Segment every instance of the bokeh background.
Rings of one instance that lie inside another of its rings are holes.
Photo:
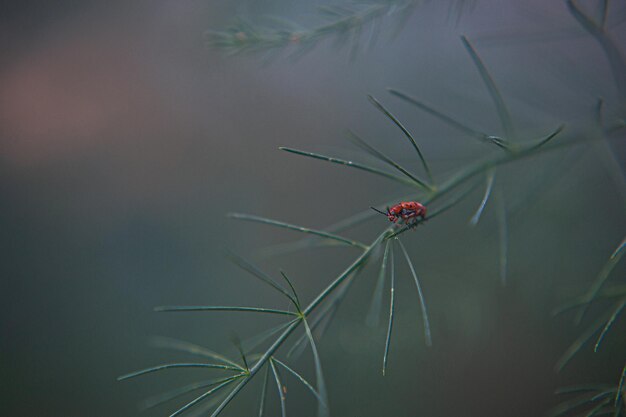
[[[217,2],[188,0],[119,2],[25,1],[2,5],[0,29],[0,215],[1,233],[0,324],[0,414],[10,416],[168,416],[181,401],[141,414],[136,405],[144,398],[203,377],[207,373],[174,370],[117,383],[116,376],[137,369],[182,358],[179,354],[150,348],[148,341],[155,335],[182,338],[232,355],[231,334],[246,338],[276,323],[270,318],[225,313],[168,315],[152,312],[154,306],[166,304],[241,304],[287,308],[283,300],[225,260],[225,248],[253,258],[261,247],[299,238],[292,233],[226,219],[225,213],[238,210],[318,228],[408,192],[405,188],[370,175],[277,151],[283,145],[372,162],[345,139],[345,129],[353,129],[406,165],[417,169],[417,161],[399,132],[366,101],[366,93],[377,96],[415,133],[438,178],[496,151],[475,142],[386,93],[387,86],[404,90],[489,133],[502,134],[492,102],[458,36],[467,34],[500,86],[522,138],[540,138],[564,122],[571,133],[592,130],[596,100],[602,96],[610,113],[619,102],[604,54],[560,2],[479,0],[458,17],[447,2],[429,2],[418,7],[396,37],[391,36],[398,22],[393,16],[383,20],[379,41],[350,58],[350,50],[326,41],[296,61],[286,53],[269,59],[263,54],[231,56],[205,45],[205,30],[225,27],[237,16],[275,15],[307,25],[318,22],[314,4],[281,0]],[[610,335],[600,355],[587,348],[559,375],[553,370],[556,360],[582,329],[572,326],[571,317],[551,318],[550,311],[562,301],[585,290],[624,235],[623,145],[617,143],[568,148],[507,167],[498,173],[510,213],[508,286],[500,286],[498,272],[498,236],[494,206],[489,204],[477,228],[466,225],[481,198],[480,190],[441,218],[403,237],[422,280],[433,325],[433,348],[424,346],[416,294],[406,269],[399,266],[397,312],[387,377],[380,375],[386,324],[371,328],[364,324],[374,285],[376,265],[370,266],[358,280],[320,344],[333,416],[541,416],[560,400],[552,394],[557,386],[588,382],[615,383],[623,364],[623,328]],[[282,268],[292,276],[303,298],[309,300],[358,255],[351,248],[326,248],[258,261],[271,274]],[[315,415],[315,401],[291,379],[287,398],[290,415]],[[612,1],[609,12],[610,31],[626,50],[626,5]],[[260,391],[258,381],[225,411],[225,416],[252,415]],[[387,224],[378,217],[350,235],[368,241]],[[292,363],[308,377],[315,379],[309,351]],[[276,396],[270,391],[270,416],[278,413]],[[597,2],[582,2],[593,13]]]

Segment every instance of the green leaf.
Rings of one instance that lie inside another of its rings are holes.
[[[473,226],[477,225],[481,217],[491,193],[493,186],[496,172],[495,168],[489,171],[488,170],[486,177],[486,181],[485,192],[480,204],[475,213],[471,218],[469,223]]]
[[[255,349],[260,345],[269,339],[269,338],[285,329],[292,324],[300,320],[301,319],[297,317],[290,321],[276,326],[262,332],[243,341],[244,351],[249,352]]]
[[[452,127],[482,142],[492,143],[493,142],[487,138],[490,136],[483,132],[478,131],[447,115],[439,111],[419,100],[395,89],[387,89],[391,94],[417,107],[427,113],[442,121]]]
[[[311,384],[304,378],[298,373],[290,367],[276,358],[274,356],[273,361],[281,365],[282,366],[293,375],[306,387],[307,387],[320,403],[325,407],[327,407],[324,400]]]
[[[626,285],[615,285],[604,289],[598,292],[596,299],[609,299],[621,297],[626,295]],[[587,304],[586,297],[582,296],[574,299],[556,308],[552,313],[553,317],[575,308],[583,306]]]
[[[608,61],[618,92],[623,104],[626,99],[626,63],[618,45],[607,33],[604,29],[602,21],[600,25],[592,19],[585,13],[580,8],[576,2],[572,0],[567,0],[566,4],[573,17],[578,21],[580,25],[592,35],[601,47]]]
[[[497,214],[499,238],[499,265],[500,281],[503,286],[505,286],[507,282],[508,258],[508,249],[509,245],[508,238],[508,224],[506,208],[502,188],[498,188],[498,192],[496,197],[497,205]]]
[[[581,417],[591,417],[599,415],[602,415],[601,412],[610,402],[610,398],[606,398],[599,403],[590,410],[583,416]],[[607,414],[605,411],[603,414]]]
[[[616,392],[614,405],[617,407],[619,406],[620,399],[623,398],[624,393],[625,389],[626,375],[626,366],[625,366],[622,371],[621,375]]]
[[[335,294],[331,295],[328,301],[321,309],[314,318],[310,320],[310,329],[315,330],[319,327],[323,328],[318,333],[321,335],[332,319],[344,299],[358,272],[364,267],[365,263],[363,263],[353,270],[342,284]],[[303,332],[302,334],[288,351],[287,357],[298,357],[304,349],[307,338],[306,332]]]
[[[319,405],[318,410],[318,415],[321,417],[329,415],[327,406],[328,402],[326,389],[322,370],[320,357],[313,336],[312,332],[307,322],[306,318],[303,318],[303,322],[306,333],[309,340],[314,359],[315,369],[316,375],[317,391],[322,400]]]
[[[398,182],[408,185],[415,185],[415,182],[384,171],[355,162],[327,156],[311,152],[303,151],[285,147],[281,147],[278,149],[288,152],[300,155],[330,162],[358,169],[391,179]]]
[[[204,388],[211,387],[231,379],[231,377],[227,378],[213,379],[190,384],[184,386],[164,393],[147,399],[143,402],[141,408],[144,410],[150,409],[189,393]]]
[[[246,372],[249,372],[249,367],[247,359],[242,346],[240,338],[235,334],[231,335],[231,340],[237,349],[239,353],[245,368]]]
[[[377,281],[373,294],[369,311],[366,318],[366,323],[372,327],[377,327],[380,319],[380,313],[382,305],[383,289],[384,285],[386,268],[390,245],[389,239],[385,244],[385,248]]]
[[[332,241],[327,241],[326,244],[317,237],[308,237],[303,239],[287,243],[274,245],[265,248],[258,252],[260,257],[269,257],[275,255],[282,255],[291,253],[309,248],[315,247],[328,246]],[[339,232],[351,228],[371,219],[376,216],[370,208],[356,213],[325,228],[324,231],[329,232]],[[430,200],[429,196],[424,200],[423,196],[414,193],[408,195],[402,196],[386,202],[382,204],[376,204],[380,207],[385,207],[396,203],[399,201],[405,201],[422,200],[426,205]]]
[[[432,338],[430,328],[430,324],[426,307],[424,295],[412,262],[402,242],[398,239],[396,239],[403,253],[408,265],[415,282],[417,288],[423,320],[425,341],[427,346],[432,346]]]
[[[300,308],[300,301],[297,293],[292,283],[284,271],[281,270],[280,272],[283,277],[289,286],[294,296],[296,302],[296,306],[299,312]]]
[[[228,252],[227,255],[228,259],[236,265],[271,287],[282,294],[295,304],[296,304],[296,300],[289,294],[289,292],[268,275],[262,271],[257,267],[245,259],[237,255],[232,252]]]
[[[130,379],[135,377],[162,370],[166,369],[179,368],[205,368],[227,370],[236,371],[240,371],[240,368],[231,366],[218,364],[198,363],[174,363],[168,364],[159,365],[126,374],[119,377],[116,379],[119,381]]]
[[[509,112],[496,85],[483,62],[469,41],[465,36],[461,36],[461,40],[465,48],[469,54],[477,69],[494,103],[503,128],[506,140],[503,144],[507,149],[508,145],[508,141],[515,139],[515,134],[511,117]]]
[[[338,276],[303,310],[302,315],[307,316],[312,312],[322,303],[357,270],[365,264],[371,255],[372,251],[378,246],[388,233],[390,231],[386,230],[373,241],[371,245]],[[210,417],[217,417],[224,409],[241,391],[245,386],[256,374],[259,370],[285,342],[303,320],[296,320],[293,324],[289,325],[283,332],[262,355],[250,370],[248,378],[244,379],[234,388],[229,393],[213,412]]]
[[[621,257],[623,254],[624,250],[626,247],[626,238],[624,238],[620,244],[613,253],[610,258],[611,259],[613,259],[617,257]]]
[[[154,337],[151,342],[152,346],[159,348],[170,349],[184,352],[209,358],[216,360],[235,367],[239,368],[243,371],[244,369],[240,367],[240,365],[220,354],[202,346],[188,342],[166,337]]]
[[[594,34],[602,30],[599,25],[595,22],[586,14],[582,12],[577,4],[572,0],[567,0],[566,4],[570,12],[579,23],[582,26],[589,32]]]
[[[250,312],[265,313],[283,315],[297,316],[297,313],[281,310],[264,308],[232,306],[160,306],[153,309],[157,312],[182,312],[205,311],[229,311]]]
[[[314,318],[310,319],[310,328],[314,331],[331,321],[333,316],[338,309],[353,281],[353,277],[357,274],[358,269],[351,273],[351,275],[342,285],[335,294],[333,294],[326,304],[320,309]],[[306,346],[305,342],[308,340],[306,332],[304,330],[300,336],[288,351],[287,356],[289,358],[298,358]],[[322,333],[321,331],[317,333]]]
[[[600,330],[608,318],[608,315],[603,315],[590,326],[574,341],[557,362],[555,366],[555,371],[560,372],[580,349],[590,340],[592,336]]]
[[[598,338],[594,347],[594,352],[597,352],[601,343],[611,327],[617,317],[626,306],[626,297],[617,304],[610,317],[607,321],[599,337]]]
[[[362,243],[349,239],[330,233],[318,230],[308,228],[274,220],[252,215],[237,213],[229,213],[228,216],[236,219],[266,224],[310,234],[338,241],[344,244],[361,248],[361,249],[365,249],[366,245]]]
[[[274,359],[270,358],[269,362],[274,376],[278,391],[280,401],[281,409],[281,416],[286,417],[286,400],[284,391],[284,387],[281,381],[279,373],[274,363]]]
[[[565,125],[560,125],[555,131],[551,133],[547,136],[539,141],[537,144],[532,146],[531,149],[537,149],[543,146],[548,143],[562,132],[565,127]]]
[[[173,417],[177,416],[186,411],[190,408],[196,405],[214,393],[218,391],[228,385],[235,380],[242,377],[242,374],[237,376],[225,379],[222,383],[201,395],[197,397],[170,415],[169,417]]]
[[[388,357],[390,346],[394,315],[395,297],[395,282],[394,257],[393,250],[391,250],[390,265],[390,305],[388,326],[383,359],[383,363],[382,372],[383,376],[385,375],[387,366]]]
[[[614,388],[610,385],[606,384],[586,384],[584,385],[578,385],[559,388],[555,390],[555,394],[559,395],[564,394],[569,394],[583,392],[603,392]]]
[[[386,116],[402,131],[405,136],[410,142],[417,153],[419,158],[428,177],[430,183],[433,183],[432,173],[420,149],[412,135],[391,112],[388,110],[378,101],[372,96],[368,94],[368,98],[373,105]]]
[[[602,399],[606,397],[612,393],[609,392],[604,392],[596,394],[590,395],[586,394],[572,400],[564,402],[560,404],[554,408],[548,413],[548,417],[557,417],[563,415],[572,410],[583,405],[597,401]]]
[[[607,281],[611,273],[622,257],[625,252],[624,250],[626,238],[620,244],[610,257],[594,282],[590,288],[584,296],[585,305],[582,308],[576,318],[576,322],[580,323],[586,312],[589,305],[596,297],[606,281]]]
[[[266,366],[266,370],[263,383],[262,388],[260,399],[259,410],[258,417],[263,417],[265,406],[265,401],[269,376],[270,366]]]
[[[366,151],[383,162],[391,166],[400,172],[413,181],[413,185],[417,185],[418,187],[428,191],[433,191],[433,188],[425,182],[414,175],[404,168],[399,164],[381,152],[376,149],[368,143],[353,132],[349,131],[348,130],[348,134],[352,141]]]

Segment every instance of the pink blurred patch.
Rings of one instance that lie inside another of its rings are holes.
[[[99,142],[114,140],[115,135],[106,135],[113,125],[126,124],[137,125],[137,116],[147,116],[132,113],[139,109],[145,110],[145,103],[154,100],[153,94],[139,75],[141,71],[140,66],[134,57],[127,37],[106,38],[92,31],[76,31],[55,38],[21,56],[0,74],[0,124],[2,131],[4,157],[14,164],[23,166],[42,163],[51,158],[56,159],[68,153],[83,150]]]

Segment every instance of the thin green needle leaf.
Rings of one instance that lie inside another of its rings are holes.
[[[232,342],[238,350],[246,371],[249,371],[249,367],[247,359],[243,349],[241,341],[239,337],[235,334],[234,333],[231,337]]]
[[[353,277],[355,272],[361,269],[368,261],[373,251],[384,239],[391,230],[387,229],[378,235],[371,245],[355,260],[338,276],[304,309],[303,313],[306,316],[310,313],[321,303],[338,287],[347,280],[349,282],[351,277]]]
[[[319,331],[320,337],[324,330],[332,319],[333,316],[337,311],[347,292],[354,281],[354,277],[363,266],[361,266],[353,271],[343,285],[321,309],[315,317],[310,322],[310,327],[314,332],[319,326],[322,330]],[[287,358],[298,358],[306,346],[307,337],[306,332],[303,332],[287,353]]]
[[[321,329],[324,322],[328,323],[337,310],[353,281],[351,276],[347,281],[329,301],[321,309],[315,317],[310,320],[310,327],[312,331],[316,331],[319,326]],[[287,353],[287,358],[296,358],[300,356],[306,347],[306,343],[308,340],[306,332],[304,330],[302,333],[294,343]],[[356,274],[355,270],[352,276]]]
[[[256,257],[263,260],[277,256],[281,256],[288,255],[305,250],[314,248],[346,246],[337,242],[337,241],[323,239],[316,237],[307,237],[298,240],[266,246],[261,248],[255,252]]]
[[[610,404],[611,400],[610,398],[606,398],[595,406],[585,414],[581,417],[592,417],[600,415],[603,415],[599,413],[603,410],[603,408],[609,404]]]
[[[382,304],[383,291],[387,261],[390,248],[390,241],[388,240],[385,245],[385,248],[377,281],[375,289],[373,293],[370,309],[366,318],[366,324],[372,327],[377,327],[379,323]]]
[[[289,286],[295,298],[296,303],[296,307],[300,310],[300,301],[294,286],[288,277],[285,273],[285,272],[281,270],[280,272],[283,277]]]
[[[403,133],[411,143],[413,147],[417,153],[420,159],[426,173],[429,179],[429,183],[433,183],[432,174],[428,165],[421,151],[412,135],[392,113],[388,110],[378,101],[372,96],[368,94],[368,98],[373,105],[393,122]]]
[[[619,406],[620,399],[623,398],[626,379],[626,366],[623,368],[616,392],[614,405],[617,407]]]
[[[229,213],[228,216],[236,219],[266,224],[310,234],[338,241],[345,244],[358,247],[362,249],[366,249],[366,245],[356,241],[349,239],[330,233],[318,230],[311,229],[274,220],[252,215],[237,213]]]
[[[478,131],[452,118],[417,99],[399,91],[394,89],[387,89],[391,94],[417,107],[427,113],[437,118],[452,127],[482,142],[487,142],[491,143],[493,142],[487,138],[490,136],[483,132]]]
[[[603,392],[609,390],[613,388],[613,386],[606,384],[588,384],[584,385],[578,385],[559,388],[555,390],[555,394],[559,395],[564,394],[569,394],[583,392]]]
[[[548,413],[548,417],[557,417],[565,414],[571,410],[586,404],[595,402],[604,398],[610,394],[610,392],[604,392],[599,394],[589,395],[585,395],[574,399],[569,401],[564,402],[560,404],[554,408]]]
[[[611,273],[626,251],[623,250],[625,246],[625,241],[624,239],[613,253],[588,291],[584,296],[585,304],[580,311],[576,318],[576,323],[580,323],[585,314],[590,303],[594,300],[604,284],[608,279]]]
[[[613,253],[610,258],[611,259],[613,259],[617,257],[621,257],[625,248],[626,248],[626,239],[625,237],[617,248]]]
[[[600,16],[601,20],[601,24],[600,25],[603,30],[606,24],[608,9],[608,0],[601,0],[600,5],[601,9]]]
[[[499,241],[499,265],[500,281],[502,286],[506,286],[507,281],[508,259],[508,225],[506,209],[503,192],[501,188],[499,188],[496,198],[497,202]]]
[[[432,187],[412,174],[400,165],[387,156],[376,149],[364,140],[358,136],[353,132],[349,131],[348,133],[353,142],[355,143],[373,156],[393,167],[400,172],[412,180],[415,183],[412,185],[417,185],[421,188],[429,191],[433,191]]]
[[[282,294],[290,300],[295,304],[295,300],[293,298],[286,289],[279,284],[272,278],[257,267],[245,259],[237,255],[232,252],[228,252],[227,257],[236,265],[271,287]]]
[[[307,387],[320,403],[326,407],[328,406],[324,402],[324,400],[311,384],[309,382],[293,369],[284,363],[275,358],[273,358],[274,361],[282,366],[299,380],[306,387]]]
[[[508,164],[527,158],[549,152],[553,152],[560,149],[567,148],[585,143],[596,143],[604,140],[602,137],[586,135],[582,136],[571,137],[567,142],[551,143],[546,145],[539,149],[527,148],[522,148],[514,152],[508,152],[499,156],[480,161],[470,165],[460,170],[438,187],[437,191],[432,198],[439,198],[455,189],[457,187],[467,182],[469,178],[479,175],[497,166]]]
[[[321,241],[316,237],[309,237],[292,242],[270,246],[259,251],[259,256],[263,258],[270,257],[276,255],[282,255],[291,253],[305,249],[315,247],[327,246],[333,241]],[[377,216],[370,208],[357,213],[335,223],[325,228],[324,231],[329,232],[339,232],[351,228]],[[420,200],[427,204],[431,201],[428,197],[425,201],[423,197],[414,193],[386,202],[387,203],[376,205],[382,207],[394,204],[398,201],[407,201]]]
[[[232,366],[217,364],[197,363],[174,363],[170,364],[165,364],[152,367],[129,373],[121,376],[116,379],[119,381],[125,380],[150,373],[155,372],[166,369],[177,368],[206,368],[237,371],[240,371],[240,369]]]
[[[567,0],[566,3],[570,12],[583,27],[588,31],[593,34],[601,31],[602,30],[593,19],[591,19],[588,15],[581,11],[578,5],[572,0]]]
[[[298,317],[286,323],[281,323],[280,325],[273,327],[247,339],[243,341],[244,351],[251,352],[274,335],[280,332],[295,322],[301,319]]]
[[[315,153],[303,151],[285,147],[281,147],[278,149],[288,152],[334,163],[358,169],[388,178],[401,183],[409,185],[414,185],[414,181],[408,180],[402,177],[368,166],[358,163],[333,157],[331,157]]]
[[[159,306],[153,310],[157,312],[182,312],[205,311],[228,311],[251,312],[296,316],[297,313],[281,310],[264,308],[232,306]]]
[[[232,377],[225,380],[225,381],[208,391],[191,401],[170,415],[169,417],[174,417],[179,415],[200,402],[211,395],[232,382],[237,379],[242,377],[242,375],[237,375],[239,376]]]
[[[455,198],[451,200],[446,204],[434,211],[429,215],[428,220],[430,220],[444,213],[455,206],[459,203],[474,191],[480,184],[480,182],[476,182],[470,187],[464,191]],[[429,204],[426,201],[425,204]]]
[[[594,347],[594,352],[597,352],[602,341],[616,319],[621,312],[626,306],[626,297],[617,304],[610,317],[607,321],[606,324],[598,338]]]
[[[583,28],[589,32],[601,46],[609,63],[614,80],[616,86],[623,104],[626,99],[626,63],[618,45],[605,30],[580,9],[577,3],[572,0],[567,0],[566,4],[570,12]]]
[[[329,326],[334,316],[337,312],[347,293],[354,281],[354,277],[358,274],[360,270],[364,268],[367,263],[367,260],[362,264],[349,275],[342,287],[337,292],[329,298],[327,312],[324,308],[320,313],[324,312],[324,316],[320,320],[317,333],[318,335],[318,339],[321,339],[326,330]],[[310,326],[313,331],[316,328],[311,324]]]
[[[480,219],[485,208],[487,202],[491,194],[492,189],[496,172],[495,168],[487,172],[486,178],[486,182],[485,193],[482,199],[480,204],[475,213],[471,218],[469,223],[473,226],[477,225]]]
[[[184,352],[209,358],[214,359],[229,365],[239,368],[243,371],[240,365],[220,354],[202,346],[188,342],[166,337],[154,337],[151,342],[152,346],[159,348],[170,349]]]
[[[355,260],[324,289],[301,313],[305,316],[309,315],[320,305],[357,270],[361,267],[366,264],[373,251],[383,240],[390,231],[387,229],[376,237],[376,238],[360,256]],[[288,338],[304,320],[297,320],[285,329],[282,333],[261,356],[250,370],[248,377],[244,379],[228,393],[224,399],[212,413],[210,417],[217,417],[241,391],[260,369],[274,354],[285,342]]]
[[[602,131],[604,126],[604,119],[603,114],[604,104],[604,100],[600,97],[597,102],[595,115],[596,117],[596,124],[600,131]]]
[[[266,366],[266,370],[263,383],[262,388],[260,399],[259,410],[258,417],[263,417],[264,412],[265,408],[265,401],[266,397],[267,387],[269,376],[270,366]]]
[[[594,322],[574,341],[557,362],[555,366],[555,371],[559,372],[566,366],[573,357],[591,338],[595,334],[602,328],[608,318],[608,315],[604,315]]]
[[[562,132],[565,127],[565,125],[560,125],[555,131],[551,133],[547,136],[539,141],[536,145],[533,146],[529,149],[537,149],[543,146],[548,143]]]
[[[503,128],[506,139],[505,146],[507,146],[508,141],[515,140],[515,134],[511,117],[509,112],[496,85],[483,62],[469,41],[465,36],[461,36],[462,43],[472,59],[494,103]]]
[[[295,358],[299,357],[304,350],[305,346],[305,342],[307,341],[307,337],[306,332],[303,332],[298,338],[287,352],[287,358]],[[326,315],[330,313],[333,309],[331,306],[318,314],[312,321],[311,326],[312,330],[316,330],[317,326],[319,326]]]
[[[615,285],[598,292],[596,299],[608,299],[621,297],[626,296],[626,285]],[[551,315],[555,316],[576,308],[583,306],[587,304],[586,298],[584,297],[578,297],[560,306],[553,311]]]
[[[328,409],[326,405],[328,404],[327,394],[322,370],[320,357],[313,336],[312,332],[307,322],[306,318],[303,317],[303,322],[306,333],[309,340],[314,359],[315,369],[316,373],[316,377],[317,391],[322,399],[319,404],[318,411],[318,415],[321,417],[328,416]]]
[[[164,393],[147,399],[141,405],[142,410],[147,410],[165,403],[179,397],[202,388],[210,387],[232,379],[230,378],[222,378],[203,381],[187,385]]]
[[[382,372],[383,376],[385,375],[387,366],[388,357],[390,346],[393,324],[395,301],[395,280],[394,259],[393,250],[391,250],[390,267],[390,306],[388,326],[383,359],[383,363]]]
[[[274,359],[271,357],[269,362],[274,376],[278,391],[280,400],[281,410],[281,416],[286,417],[286,400],[284,391],[284,387],[282,383],[280,378],[279,373],[274,363]]]
[[[425,340],[427,346],[432,346],[432,339],[429,320],[424,296],[422,290],[418,277],[416,273],[412,262],[402,242],[398,238],[397,240],[406,260],[410,270],[415,282],[418,292],[423,321],[424,329]]]

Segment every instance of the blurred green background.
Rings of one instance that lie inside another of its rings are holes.
[[[115,377],[139,368],[177,360],[182,356],[147,346],[154,335],[181,338],[232,354],[231,334],[247,337],[275,323],[271,318],[240,314],[157,314],[151,308],[166,304],[235,304],[287,308],[284,301],[224,259],[225,248],[250,257],[261,247],[298,238],[294,233],[227,219],[225,213],[239,210],[319,229],[380,202],[407,194],[410,190],[371,175],[277,151],[281,145],[372,162],[345,139],[344,131],[351,128],[412,169],[418,163],[401,134],[366,101],[366,94],[376,95],[415,134],[439,179],[478,159],[499,151],[475,142],[386,93],[390,86],[421,98],[478,129],[501,135],[497,113],[458,35],[468,35],[500,87],[522,138],[540,138],[564,122],[571,133],[592,128],[596,99],[603,96],[610,112],[619,100],[603,53],[560,2],[480,0],[458,20],[446,2],[428,2],[418,7],[395,38],[390,37],[398,20],[391,16],[383,21],[379,42],[350,59],[348,49],[325,42],[297,61],[285,54],[268,60],[261,54],[231,57],[204,45],[203,32],[224,27],[237,16],[278,15],[307,25],[316,21],[315,4],[280,0],[215,2],[195,1],[114,2],[18,2],[2,5],[0,83],[0,214],[2,255],[0,289],[0,414],[16,416],[135,416],[140,399],[203,377],[200,371],[171,370],[120,383]],[[494,205],[490,204],[476,229],[466,225],[481,198],[480,190],[445,215],[402,237],[420,274],[432,320],[434,347],[424,347],[417,297],[407,269],[398,268],[397,314],[387,376],[380,376],[385,336],[385,318],[377,329],[364,325],[376,274],[375,262],[359,277],[320,345],[334,416],[539,416],[559,401],[552,393],[557,386],[589,382],[615,383],[623,364],[623,327],[609,335],[601,355],[586,349],[560,374],[553,372],[555,361],[580,332],[569,316],[552,319],[549,312],[562,301],[583,292],[623,237],[626,224],[622,165],[626,152],[621,142],[569,148],[508,166],[498,172],[510,213],[508,286],[500,286],[498,274],[498,237]],[[260,262],[267,272],[288,271],[305,300],[310,300],[358,255],[352,248],[316,249]],[[315,415],[315,400],[292,380],[287,398],[290,415]],[[253,415],[259,391],[257,380],[224,412],[226,416]],[[608,18],[614,36],[626,50],[626,5],[613,1]],[[378,217],[349,235],[369,241],[388,224]],[[310,351],[293,364],[314,380]],[[141,415],[168,416],[181,401]],[[278,413],[277,397],[270,391],[270,416]],[[623,276],[624,266],[616,268],[613,280]],[[593,11],[596,2],[582,2]]]

